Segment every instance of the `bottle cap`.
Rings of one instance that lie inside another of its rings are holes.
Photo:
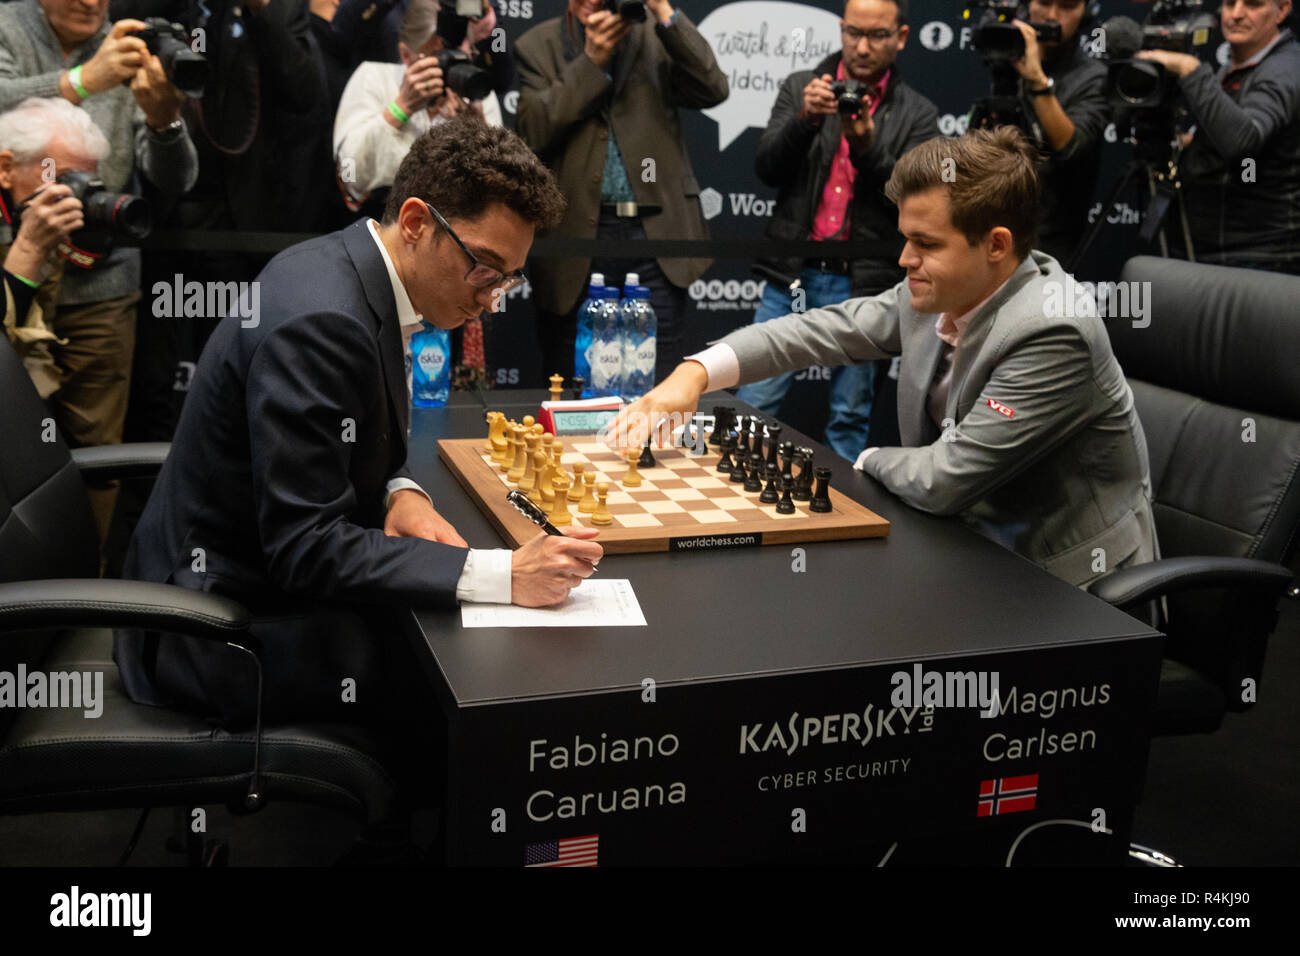
[[[630,272],[626,274],[625,286],[637,286],[639,283],[639,274],[634,272]]]
[[[591,276],[591,280],[589,284],[593,286],[604,286],[605,283],[603,274],[593,272]]]

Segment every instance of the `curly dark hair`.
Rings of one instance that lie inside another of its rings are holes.
[[[403,203],[411,196],[429,202],[447,219],[477,219],[491,203],[500,203],[540,229],[552,228],[560,222],[566,203],[549,170],[516,134],[503,128],[489,126],[476,116],[464,114],[433,127],[417,139],[400,165],[387,200],[382,221],[385,225],[394,222]]]

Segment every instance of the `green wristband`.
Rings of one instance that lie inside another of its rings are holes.
[[[40,283],[29,279],[16,273],[10,272],[8,273],[24,284],[33,289],[39,289]]]
[[[83,101],[89,98],[91,94],[82,84],[81,80],[82,66],[78,65],[70,70],[68,74],[69,81],[74,90]]]
[[[410,117],[398,107],[395,100],[389,104],[388,109],[391,114],[403,124],[408,122]]]

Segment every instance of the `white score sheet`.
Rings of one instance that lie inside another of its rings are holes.
[[[529,608],[500,604],[465,604],[461,606],[463,627],[493,627],[512,628],[535,627],[581,627],[646,626],[646,621],[629,580],[595,580],[588,578],[570,592],[569,597],[561,604],[547,608]]]

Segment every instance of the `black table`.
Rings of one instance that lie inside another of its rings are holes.
[[[1123,862],[1131,810],[1141,792],[1162,639],[1157,632],[952,521],[913,511],[838,457],[796,432],[790,438],[816,448],[818,463],[833,465],[835,487],[892,521],[889,538],[690,553],[609,556],[600,565],[600,576],[631,580],[649,626],[597,628],[461,629],[459,612],[420,611],[403,618],[448,720],[448,861],[515,866],[564,853],[589,856],[594,841],[599,864],[726,863],[841,860],[874,863],[887,852],[940,847],[960,861],[1002,863],[1014,844],[1017,861],[1029,860],[1051,834],[1070,833],[1069,857]],[[414,411],[409,465],[438,507],[473,547],[502,547],[499,537],[437,458],[437,438],[486,435],[482,402],[460,395],[446,409]],[[924,671],[998,673],[1000,713],[986,719],[973,707],[893,706],[891,674]],[[518,418],[536,408],[543,392],[499,392],[486,395],[489,406]],[[722,392],[700,405],[740,403]]]

